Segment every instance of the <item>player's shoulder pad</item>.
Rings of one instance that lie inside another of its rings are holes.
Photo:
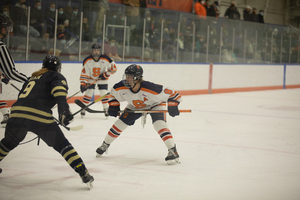
[[[147,92],[155,94],[160,94],[162,92],[163,86],[158,84],[153,83],[148,81],[143,81],[141,84],[141,90],[147,91]]]
[[[87,56],[83,61],[83,65],[85,65],[87,61],[92,60],[93,60],[93,56],[91,55]]]
[[[113,61],[109,56],[105,55],[101,54],[103,55],[101,55],[99,60],[105,60],[110,63]]]
[[[130,89],[128,88],[124,85],[123,81],[119,81],[121,82],[116,83],[113,87],[116,91],[124,89]]]

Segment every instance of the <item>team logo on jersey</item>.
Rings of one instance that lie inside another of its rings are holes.
[[[63,80],[61,81],[63,85],[67,85],[65,80]]]
[[[145,101],[148,101],[148,99],[147,95],[142,93],[142,95],[145,103]]]

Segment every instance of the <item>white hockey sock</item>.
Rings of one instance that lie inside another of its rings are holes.
[[[169,149],[175,146],[174,140],[172,135],[170,131],[166,122],[162,120],[158,120],[153,123],[153,126],[155,130],[156,130],[165,144],[168,149]]]
[[[119,136],[122,132],[123,131],[127,128],[128,125],[124,123],[124,122],[119,119],[113,124],[113,125],[108,132],[108,133],[105,138],[104,141],[105,143],[110,144]]]

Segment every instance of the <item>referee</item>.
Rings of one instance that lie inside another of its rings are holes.
[[[3,40],[13,29],[12,27],[12,23],[11,19],[7,16],[1,13],[0,14],[0,66],[1,80],[0,85],[2,81],[3,82],[8,85],[9,80],[14,80],[22,83],[28,80],[27,76],[19,72],[15,69],[15,64],[7,47],[4,43]],[[2,127],[5,127],[7,123],[9,116],[9,109],[7,108],[7,104],[5,100],[2,99],[2,95],[0,95],[0,110],[3,115],[3,120],[1,123]]]

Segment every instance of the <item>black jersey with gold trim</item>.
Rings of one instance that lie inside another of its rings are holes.
[[[61,113],[65,110],[69,108],[66,99],[68,88],[67,82],[64,76],[58,72],[52,71],[48,71],[40,76],[31,77],[23,86],[18,96],[18,100],[12,105],[11,111],[10,118],[23,118],[38,122],[49,124],[54,122],[51,109],[57,102],[58,106],[58,112]]]

